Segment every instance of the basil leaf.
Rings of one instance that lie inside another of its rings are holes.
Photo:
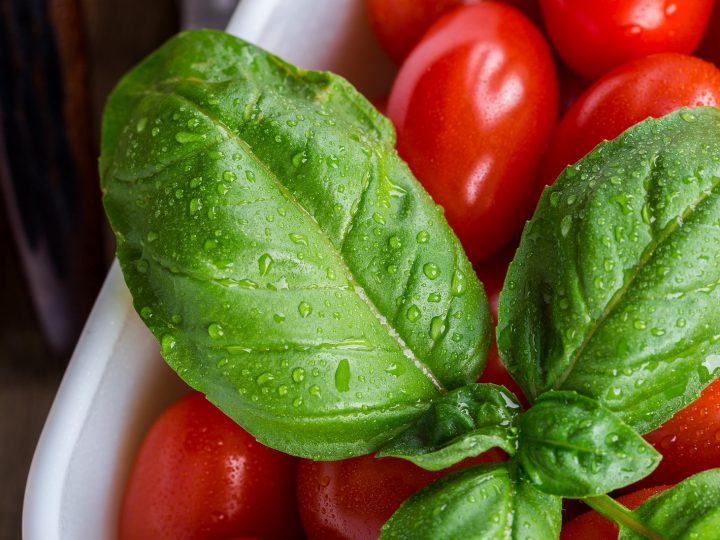
[[[386,444],[378,453],[378,457],[392,456],[404,458],[427,470],[440,470],[451,466],[469,457],[477,456],[495,446],[514,455],[517,443],[517,430],[514,424],[521,409],[516,397],[504,387],[492,384],[473,384],[452,391],[435,401],[427,412],[420,417],[415,424]]]
[[[660,454],[636,432],[620,420],[617,416],[594,400],[570,391],[544,393],[529,410],[521,416],[519,422],[520,432],[517,459],[539,490],[555,495],[576,498],[603,494],[642,479],[653,471],[661,459]]]
[[[533,485],[515,476],[508,462],[467,468],[441,478],[414,495],[401,506],[383,528],[380,539],[436,540],[447,539],[534,539],[559,538],[561,523],[561,498],[539,492]]]
[[[717,538],[720,527],[720,469],[712,469],[697,474],[681,482],[672,488],[650,498],[632,513],[649,528],[659,532],[665,540],[684,540]],[[645,537],[621,526],[619,540],[641,540]]]
[[[395,152],[392,125],[344,80],[332,74],[300,70],[241,40],[220,32],[195,31],[177,35],[133,70],[116,87],[104,112],[101,166],[104,203],[117,238],[118,255],[137,310],[161,343],[164,358],[187,381],[265,444],[296,455],[332,459],[370,452],[415,420],[443,390],[473,382],[483,367],[491,319],[484,293],[461,247],[438,209]]]
[[[516,257],[510,266],[499,304],[498,345],[505,364],[531,400],[549,389],[573,390],[598,400],[642,434],[653,429],[691,402],[720,372],[720,237],[720,112],[716,108],[681,109],[660,119],[649,119],[631,128],[613,141],[602,143],[574,166],[568,167],[551,187],[546,189],[532,220],[526,225]]]

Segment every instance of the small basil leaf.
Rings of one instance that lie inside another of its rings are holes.
[[[241,40],[220,32],[192,31],[173,38],[124,77],[110,97],[104,114],[101,169],[105,208],[117,237],[117,253],[137,310],[162,345],[162,355],[181,376],[265,444],[296,455],[332,459],[370,452],[415,420],[443,390],[476,381],[489,344],[490,318],[484,291],[441,212],[395,153],[393,126],[343,79],[332,74],[300,70]]]
[[[662,457],[644,439],[615,415],[596,401],[572,392],[563,391],[544,393],[530,409],[519,418],[520,433],[517,459],[539,490],[560,496],[577,498],[603,494],[641,479],[653,471]]]
[[[517,442],[517,430],[514,423],[521,409],[516,397],[504,387],[491,384],[473,384],[452,391],[435,401],[417,422],[384,446],[378,453],[378,457],[392,456],[404,458],[428,470],[441,470],[470,457],[477,456],[491,448],[501,448],[510,454],[514,454]]]
[[[407,500],[383,527],[380,539],[403,539],[414,540],[459,539],[508,540],[557,538],[560,532],[561,520],[561,498],[540,492],[533,485],[516,476],[509,463],[475,466],[461,470],[437,480]]]
[[[720,537],[720,469],[712,469],[697,474],[681,482],[672,488],[650,498],[632,513],[651,530],[658,531],[665,540],[713,539]],[[646,538],[622,526],[618,540],[641,540]]]
[[[642,434],[655,428],[697,397],[702,389],[720,374],[720,286],[720,110],[711,107],[680,110],[659,119],[649,119],[634,126],[613,141],[602,143],[576,164],[566,169],[552,186],[546,189],[531,221],[526,225],[516,257],[509,269],[499,304],[498,346],[504,363],[531,400],[549,389],[573,390],[601,401]]]

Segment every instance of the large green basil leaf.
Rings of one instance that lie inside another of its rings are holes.
[[[659,119],[649,119],[631,128],[615,140],[603,143],[575,165],[567,168],[553,185],[546,189],[532,220],[527,224],[516,256],[508,272],[499,307],[498,345],[505,364],[531,400],[549,389],[571,389],[600,401],[642,433],[655,428],[697,397],[702,389],[720,374],[720,203],[720,110],[713,108],[683,109]]]
[[[427,470],[441,470],[470,457],[477,456],[492,448],[500,448],[512,455],[517,448],[517,430],[515,420],[522,409],[516,397],[504,387],[492,384],[472,384],[452,391],[435,401],[427,412],[412,426],[392,440],[377,453],[378,457],[390,456],[404,458]]]
[[[382,529],[380,539],[437,540],[449,539],[489,540],[551,539],[559,537],[561,522],[561,499],[537,490],[534,486],[517,475],[508,462],[467,468],[441,478],[414,495],[403,504]]]
[[[546,392],[537,401],[519,420],[520,433],[517,459],[538,489],[554,495],[577,498],[603,494],[630,484],[643,478],[653,471],[661,459],[660,454],[636,432],[596,401],[572,392]]]
[[[651,497],[632,513],[651,530],[658,531],[661,537],[667,540],[681,540],[712,539],[720,537],[720,469],[713,469],[696,474],[668,490]],[[618,540],[641,540],[645,537],[622,526]]]
[[[266,444],[293,454],[328,459],[370,452],[418,417],[443,390],[473,382],[483,367],[491,319],[482,287],[440,211],[395,153],[392,125],[344,80],[332,74],[300,70],[249,44],[221,32],[195,31],[176,36],[127,75],[112,93],[104,115],[101,168],[105,207],[117,237],[118,255],[137,310],[161,343],[163,356],[190,385],[206,393],[210,400]]]

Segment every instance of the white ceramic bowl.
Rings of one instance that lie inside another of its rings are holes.
[[[115,538],[121,497],[132,460],[146,430],[162,409],[188,390],[160,358],[158,345],[134,311],[119,268],[116,262],[111,269],[78,343],[47,419],[34,456],[26,488],[23,516],[23,537],[27,540],[94,540]],[[243,0],[233,16],[227,31],[255,43],[302,67],[331,70],[343,75],[369,96],[377,96],[387,91],[394,69],[378,48],[368,26],[363,0]]]

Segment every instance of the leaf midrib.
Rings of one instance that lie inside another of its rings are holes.
[[[551,387],[555,390],[559,390],[571,374],[576,364],[598,330],[612,313],[631,287],[637,277],[644,269],[648,263],[655,255],[660,247],[677,231],[681,229],[687,219],[708,199],[713,195],[714,190],[720,186],[720,177],[716,177],[708,189],[702,192],[702,196],[692,204],[688,205],[684,212],[671,221],[661,232],[660,236],[655,241],[651,243],[634,269],[632,274],[623,286],[619,288],[610,300],[596,323],[592,326],[570,361],[567,367]]]

